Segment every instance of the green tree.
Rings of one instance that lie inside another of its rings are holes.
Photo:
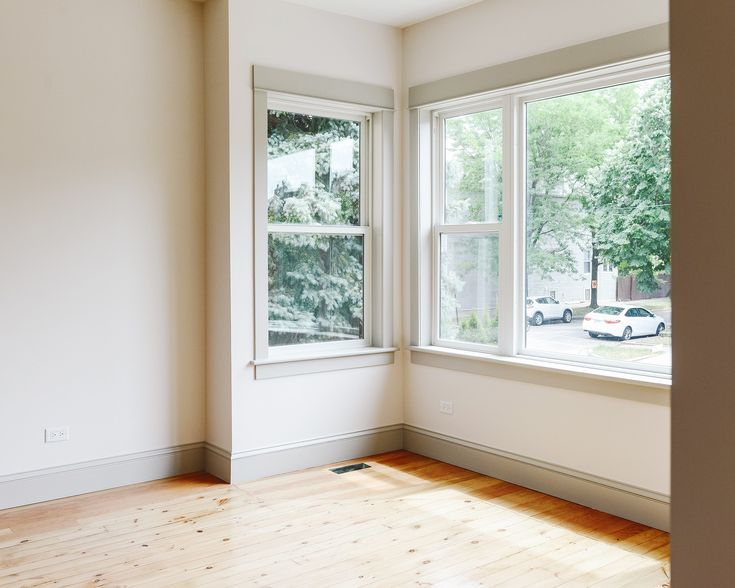
[[[571,274],[577,271],[576,262],[578,249],[589,250],[594,244],[589,221],[589,209],[586,204],[589,189],[587,179],[590,171],[601,164],[608,149],[622,137],[636,99],[636,89],[629,84],[534,102],[527,106],[527,253],[528,271],[543,276],[556,272]],[[595,271],[599,260],[592,259]]]
[[[670,271],[670,190],[671,180],[670,149],[670,77],[654,81],[641,98],[633,114],[625,137],[607,152],[603,163],[590,173],[589,183],[591,188],[588,208],[593,211],[592,220],[595,230],[597,247],[602,257],[616,266],[621,275],[635,275],[638,288],[644,291],[654,291],[659,287],[658,274]]]
[[[271,345],[317,342],[335,339],[359,337],[363,335],[364,259],[364,244],[362,236],[288,233],[272,233],[269,238],[268,284],[269,288],[269,341]],[[359,123],[352,121],[275,111],[269,111],[268,126],[268,153],[269,165],[287,156],[303,156],[308,165],[313,165],[313,176],[299,186],[292,186],[286,177],[269,194],[268,223],[334,225],[357,225],[360,221]],[[351,164],[334,169],[334,145],[351,146]]]

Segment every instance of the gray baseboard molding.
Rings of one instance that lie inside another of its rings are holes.
[[[422,455],[529,488],[659,529],[668,531],[670,526],[670,511],[669,496],[543,462],[526,458],[410,425],[404,425],[404,449]]]
[[[666,495],[499,450],[410,425],[395,425],[382,427],[234,454],[208,443],[195,443],[15,474],[0,476],[0,510],[204,470],[227,482],[240,483],[280,474],[402,449],[458,466],[664,530],[669,530],[669,499]]]
[[[275,475],[362,457],[403,449],[403,424],[387,426],[278,446],[231,454],[220,448],[207,444],[205,462],[208,472],[226,481],[233,483],[241,483]]]
[[[0,509],[5,509],[138,483],[199,471],[204,468],[204,444],[200,442],[143,452],[15,474],[0,476]]]

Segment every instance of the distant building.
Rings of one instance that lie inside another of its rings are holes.
[[[569,274],[554,272],[545,277],[535,274],[528,274],[528,296],[550,296],[561,302],[574,303],[582,303],[591,301],[591,251],[576,250],[575,262],[578,272]],[[609,264],[599,264],[598,269],[597,285],[598,293],[598,303],[616,301],[616,289],[618,274],[617,269]]]

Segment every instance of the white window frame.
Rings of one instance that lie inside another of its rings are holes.
[[[416,146],[412,154],[417,160],[413,166],[416,228],[412,244],[421,257],[421,248],[431,239],[431,259],[429,263],[418,258],[412,273],[419,278],[415,287],[416,301],[423,306],[430,300],[430,313],[421,308],[412,315],[412,346],[416,351],[432,347],[480,353],[492,357],[532,361],[597,371],[603,369],[637,378],[670,377],[670,368],[653,366],[633,366],[629,363],[606,360],[589,360],[579,356],[533,352],[525,348],[526,322],[525,316],[526,282],[526,159],[525,105],[529,102],[670,75],[668,53],[655,56],[493,91],[474,96],[450,100],[417,108],[413,113],[413,140]],[[457,225],[443,225],[443,127],[440,123],[449,114],[479,112],[495,108],[502,103],[504,125],[503,214],[501,223]],[[497,347],[443,340],[438,337],[439,321],[439,240],[441,234],[449,232],[480,232],[497,230],[500,237],[499,318],[499,339]],[[429,167],[432,179],[428,186],[424,179]],[[431,203],[431,214],[426,213],[427,201]]]
[[[445,126],[447,119],[500,109],[502,116],[503,137],[505,138],[508,125],[504,99],[486,100],[480,104],[463,104],[431,111],[433,122],[432,128],[434,149],[433,157],[432,200],[432,303],[431,340],[433,345],[467,350],[493,353],[499,351],[499,345],[490,345],[442,339],[440,331],[441,317],[441,239],[443,235],[469,234],[474,235],[493,235],[498,237],[499,265],[499,280],[502,273],[503,252],[509,246],[505,242],[508,236],[502,220],[491,222],[446,223],[445,218],[446,203],[445,176],[446,171]],[[510,181],[505,170],[510,149],[507,141],[503,140],[503,201],[502,218],[505,218],[506,193],[509,193]],[[503,289],[499,287],[498,303],[499,341],[501,340],[500,332],[504,306]]]
[[[285,223],[267,223],[268,237],[274,233],[319,235],[330,236],[358,236],[363,238],[363,335],[360,339],[275,346],[268,345],[268,357],[274,358],[363,348],[371,346],[372,325],[371,321],[372,311],[372,258],[371,249],[372,245],[370,216],[371,206],[371,189],[370,172],[372,168],[371,145],[372,112],[341,104],[328,103],[273,93],[269,93],[267,100],[267,111],[277,111],[358,122],[360,126],[360,188],[359,223],[354,225],[291,224]],[[259,193],[256,198],[263,196]],[[263,307],[255,306],[259,310]]]
[[[392,100],[392,91],[382,88],[256,66],[254,70],[255,83],[253,108],[254,124],[254,272],[255,356],[251,362],[255,367],[255,378],[260,379],[393,363],[393,346],[392,276],[393,270],[392,205],[394,116],[389,104]],[[268,235],[281,232],[332,235],[360,235],[363,239],[363,306],[363,337],[358,340],[298,344],[270,347],[268,343]],[[312,225],[268,223],[267,162],[267,122],[270,109],[360,122],[360,220],[358,225]],[[375,105],[364,105],[352,99],[361,96],[375,97]],[[311,97],[322,91],[327,98]],[[295,86],[295,93],[283,90]],[[300,90],[308,91],[309,95],[298,94]]]

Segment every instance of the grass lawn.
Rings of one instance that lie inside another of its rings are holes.
[[[631,361],[652,355],[652,351],[650,347],[629,347],[621,345],[599,345],[594,347],[591,351],[592,356],[610,360],[625,361]]]

